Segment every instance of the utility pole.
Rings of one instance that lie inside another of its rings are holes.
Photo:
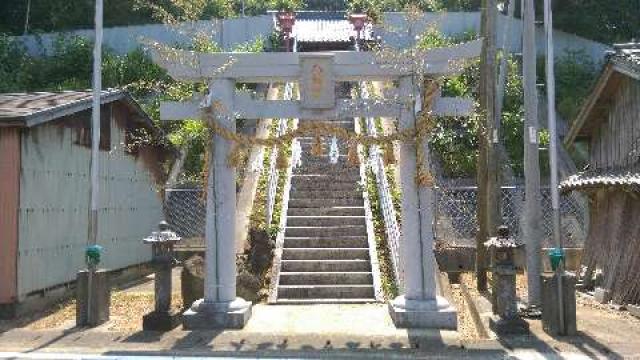
[[[498,87],[496,99],[496,119],[501,120],[504,103],[504,97],[506,85],[507,75],[509,71],[508,66],[508,58],[510,53],[509,49],[511,38],[511,27],[515,9],[515,0],[510,0],[504,3],[507,8],[506,25],[504,29],[502,29],[502,42],[501,46],[502,50],[501,53],[502,55],[500,60],[499,69]],[[501,125],[499,120],[497,124],[499,130]]]
[[[523,235],[526,246],[528,299],[529,308],[541,306],[541,231],[540,180],[538,133],[538,95],[536,85],[537,78],[536,69],[535,8],[534,0],[524,0],[523,43],[523,67],[525,116],[524,137],[525,203],[523,215]]]
[[[487,291],[487,279],[486,268],[487,258],[484,243],[489,237],[494,235],[496,231],[500,209],[499,181],[500,173],[498,169],[497,154],[496,148],[500,138],[498,122],[496,115],[496,88],[497,82],[496,59],[496,39],[497,7],[496,0],[483,0],[481,31],[483,39],[483,46],[480,69],[480,104],[482,113],[485,117],[483,126],[479,127],[478,137],[479,141],[479,154],[477,167],[478,201],[477,213],[479,228],[476,238],[476,278],[478,291]]]
[[[102,83],[101,72],[102,52],[103,18],[103,0],[96,0],[95,15],[95,39],[93,57],[93,89],[92,122],[91,129],[92,139],[90,169],[90,208],[88,230],[88,246],[97,245],[98,217],[99,161],[100,123],[101,89]],[[88,310],[87,315],[89,324],[94,324],[96,319],[93,319],[92,302],[92,284],[94,276],[95,267],[90,267],[88,277]]]
[[[550,144],[549,148],[550,158],[550,189],[552,200],[553,237],[556,248],[562,250],[563,246],[561,235],[561,226],[558,184],[558,161],[556,121],[555,100],[554,48],[553,41],[553,29],[551,0],[544,0],[544,19],[546,39],[546,72],[547,94],[548,116],[548,127],[550,138]],[[563,285],[563,280],[564,269],[562,261],[556,269],[558,298],[559,334],[565,334]]]

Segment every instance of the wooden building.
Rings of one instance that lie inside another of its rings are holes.
[[[44,298],[73,282],[77,271],[85,267],[84,253],[88,237],[92,93],[83,91],[76,92],[13,94],[0,94],[0,314],[12,316],[19,306],[35,298]],[[152,145],[142,140],[159,134],[151,120],[127,92],[120,91],[104,91],[102,95],[100,153],[98,243],[106,249],[102,266],[111,269],[124,269],[150,260],[151,250],[141,239],[149,234],[163,217],[162,196],[159,185],[163,183],[162,161],[168,153],[165,146]]]
[[[594,269],[602,270],[604,277],[603,288],[608,291],[614,301],[623,304],[640,302],[640,200],[640,103],[640,44],[617,45],[615,53],[611,54],[600,77],[565,139],[565,145],[571,147],[581,142],[588,148],[589,164],[587,169],[564,180],[561,184],[561,191],[582,191],[590,196],[590,221],[589,232],[585,245],[583,264],[587,266],[589,278]]]

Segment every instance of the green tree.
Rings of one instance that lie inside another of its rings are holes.
[[[565,0],[563,1],[554,1],[553,9],[554,13],[554,27],[598,41],[606,43],[627,42],[635,38],[640,38],[640,2],[636,0],[619,0],[613,1],[591,0]]]

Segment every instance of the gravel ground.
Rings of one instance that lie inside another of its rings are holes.
[[[154,306],[154,293],[134,292],[114,291],[112,294],[110,308],[110,320],[105,326],[109,331],[129,332],[133,332],[142,330],[142,316],[153,310]],[[30,316],[10,321],[4,321],[0,322],[0,330],[6,330],[14,328],[25,328],[33,330],[41,330],[61,328],[71,328],[75,326],[76,303],[75,299],[70,299],[54,306],[53,308],[46,312],[35,313]],[[182,308],[182,300],[179,293],[174,293],[172,297],[172,307],[176,309]]]
[[[452,284],[451,292],[452,292],[453,301],[458,312],[457,321],[458,319],[458,332],[460,340],[474,340],[479,339],[474,323],[467,309],[464,298],[460,289],[460,286],[456,284]]]

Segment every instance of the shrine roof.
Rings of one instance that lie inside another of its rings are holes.
[[[354,29],[352,24],[348,20],[328,19],[302,19],[297,20],[293,28],[292,35],[299,42],[351,42],[357,37],[357,33]],[[372,28],[371,24],[366,24],[361,34],[361,39],[368,41],[373,38]]]

